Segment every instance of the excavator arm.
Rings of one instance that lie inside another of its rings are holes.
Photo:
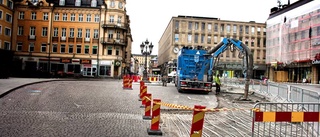
[[[214,66],[217,66],[218,61],[220,54],[221,54],[227,50],[229,47],[232,52],[234,49],[234,48],[238,50],[239,51],[239,55],[238,57],[243,59],[243,63],[244,67],[243,69],[243,73],[245,77],[245,83],[244,100],[248,100],[249,84],[251,77],[252,79],[253,67],[253,56],[250,49],[241,41],[236,39],[230,38],[223,38],[223,39],[219,44],[209,51],[206,53],[209,54],[211,58],[210,61],[211,61],[210,66],[208,73],[209,76],[212,75],[212,72],[214,68]]]

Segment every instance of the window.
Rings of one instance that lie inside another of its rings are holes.
[[[53,44],[52,48],[52,52],[55,53],[57,52],[57,44]]]
[[[97,0],[92,0],[91,3],[91,7],[97,7]]]
[[[81,45],[77,45],[77,53],[81,53]]]
[[[76,14],[72,13],[70,19],[71,21],[75,21],[75,15]]]
[[[205,35],[203,34],[201,34],[201,43],[205,43],[204,42]]]
[[[175,42],[179,42],[179,34],[176,33],[175,36]]]
[[[0,34],[2,34],[2,26],[0,24]]]
[[[255,27],[251,27],[251,34],[254,35],[255,33]]]
[[[188,29],[191,30],[192,30],[192,22],[188,22]]]
[[[109,45],[107,53],[108,55],[112,55],[112,47],[110,46]]]
[[[63,13],[63,21],[67,21],[67,13]]]
[[[18,31],[17,35],[20,35],[18,36],[23,35],[24,29],[24,27],[22,26],[18,26]]]
[[[46,12],[44,13],[43,14],[43,20],[48,20],[48,13]]]
[[[257,38],[257,47],[260,47],[261,41],[260,43],[261,39],[262,38]]]
[[[85,54],[89,54],[89,46],[87,45],[85,45]]]
[[[320,36],[320,26],[318,26],[317,29],[317,36]]]
[[[30,43],[29,44],[29,52],[34,52],[34,43],[32,42]]]
[[[90,38],[90,29],[86,29],[86,33],[85,38]]]
[[[110,16],[109,23],[114,23],[114,16]]]
[[[117,22],[117,23],[121,23],[122,22],[122,18],[123,17],[119,16]]]
[[[0,19],[2,19],[2,15],[3,11],[1,9],[0,11]]]
[[[220,32],[223,33],[224,33],[224,24],[221,24],[220,27]]]
[[[110,7],[114,8],[115,6],[115,1],[113,0],[111,1],[110,2]]]
[[[6,21],[11,23],[12,21],[12,16],[10,14],[6,14]]]
[[[75,5],[76,6],[81,6],[81,0],[76,0]]]
[[[60,47],[60,51],[61,53],[65,53],[65,44],[61,44]]]
[[[198,30],[199,28],[199,22],[195,22],[195,30]]]
[[[59,6],[65,6],[65,0],[59,0]]]
[[[179,21],[175,21],[175,29],[178,30],[179,28]]]
[[[201,25],[201,30],[204,31],[205,31],[205,23],[202,22]]]
[[[73,38],[74,36],[74,28],[70,28],[70,29],[69,33],[70,31],[69,37]]]
[[[108,38],[111,38],[112,40],[113,36],[113,30],[108,30]]]
[[[78,35],[77,36],[78,38],[82,38],[82,29],[80,27],[78,30]]]
[[[94,38],[97,39],[98,37],[98,29],[94,29]]]
[[[30,27],[30,34],[31,36],[35,36],[36,34],[36,27]]]
[[[101,15],[97,14],[95,16],[95,22],[99,22],[100,20],[100,16]]]
[[[237,25],[233,25],[233,33],[236,34],[237,32]]]
[[[120,39],[120,33],[121,32],[117,31],[116,39]]]
[[[208,32],[211,32],[212,28],[212,24],[210,23],[208,23]]]
[[[79,14],[78,20],[81,22],[83,21],[83,14]]]
[[[46,50],[47,44],[43,43],[41,45],[41,52],[46,52]]]
[[[118,4],[118,8],[121,9],[123,8],[122,2],[119,2]]]
[[[62,28],[62,32],[61,36],[64,37],[66,37],[66,28]]]
[[[58,37],[58,28],[56,27],[55,26],[54,31],[53,37]]]
[[[230,24],[227,24],[226,30],[228,34],[229,33],[231,32],[231,28]]]
[[[36,12],[31,12],[31,20],[36,20]]]
[[[9,28],[5,28],[5,35],[10,36],[11,36],[11,29]]]
[[[243,34],[243,26],[241,24],[239,27],[239,33],[242,34]]]
[[[97,54],[97,46],[93,46],[92,49],[92,54]]]
[[[24,19],[24,13],[25,12],[21,11],[20,10],[18,19]]]
[[[216,22],[214,25],[214,32],[218,32],[218,24]]]
[[[211,44],[211,36],[208,36],[207,39],[207,44]]]
[[[13,2],[9,0],[7,2],[7,6],[11,9],[13,9]]]
[[[22,51],[22,44],[23,46],[22,42],[18,42],[17,45],[17,51]]]
[[[187,42],[190,43],[191,43],[192,39],[192,35],[190,34],[188,34],[188,37]]]
[[[69,45],[69,50],[68,48],[69,53],[73,53],[73,45]]]
[[[214,36],[214,44],[217,44],[218,42],[217,36]]]
[[[91,14],[87,14],[87,19],[86,20],[87,22],[91,22]]]
[[[194,43],[198,43],[198,39],[199,35],[197,34],[195,34],[194,41]]]
[[[249,26],[245,26],[245,34],[249,34]]]
[[[118,47],[116,49],[116,55],[119,55],[120,53],[120,51]]]
[[[251,39],[251,46],[254,47],[255,39]]]
[[[55,13],[54,18],[55,21],[59,21],[59,13]]]
[[[9,50],[10,50],[10,42],[6,42],[5,40],[4,45],[4,49]]]
[[[48,30],[48,28],[47,27],[43,27],[42,30],[42,36],[47,36]]]
[[[305,30],[301,31],[301,39],[304,39],[305,37]]]

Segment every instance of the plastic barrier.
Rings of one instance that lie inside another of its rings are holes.
[[[203,124],[204,122],[205,111],[201,111],[206,108],[205,106],[195,105],[194,108],[195,108],[193,113],[193,117],[191,130],[190,133],[190,137],[201,137],[202,135]]]
[[[161,100],[159,99],[153,99],[152,115],[151,126],[150,128],[147,128],[148,135],[162,135],[162,132],[159,127],[160,121],[160,106]]]
[[[144,114],[143,119],[150,120],[152,119],[151,114],[151,103],[152,95],[149,93],[147,93],[145,97],[146,98],[145,101],[146,99],[145,110],[145,116]]]
[[[142,93],[140,97],[142,98],[142,103],[140,107],[140,108],[144,108],[146,103],[146,97],[145,97],[147,93],[147,85],[146,87],[144,84]]]
[[[139,101],[143,100],[142,99],[142,95],[144,87],[144,82],[142,81],[140,81],[140,92],[138,96],[139,96]]]

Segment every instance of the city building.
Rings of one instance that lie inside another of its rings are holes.
[[[253,21],[247,22],[221,20],[218,18],[205,17],[191,16],[180,16],[176,17],[172,17],[159,42],[158,59],[159,65],[163,67],[166,63],[170,65],[169,73],[175,70],[175,63],[177,58],[177,54],[181,48],[185,46],[190,47],[194,47],[201,46],[209,50],[211,49],[221,41],[221,39],[225,37],[238,39],[242,41],[247,45],[253,54],[254,60],[254,70],[253,74],[254,78],[260,78],[265,75],[266,70],[265,57],[266,52],[265,48],[266,36],[265,30],[266,24],[264,23],[257,23]],[[228,50],[221,55],[218,68],[220,72],[224,74],[224,76],[229,77],[243,77],[242,72],[243,68],[242,63],[242,59],[238,57],[239,51],[236,50],[232,52]]]
[[[60,76],[72,75],[78,75],[92,77],[115,77],[119,75],[130,71],[130,58],[132,38],[130,31],[130,21],[125,9],[126,1],[124,0],[52,0],[23,0],[15,2],[13,24],[12,29],[12,48],[15,52],[15,58],[20,64],[21,72],[28,74],[41,70]]]
[[[11,0],[0,0],[0,49],[11,50],[11,40],[12,32],[13,14],[13,1]]]
[[[267,52],[266,57],[266,63],[268,66],[268,76],[270,80],[284,82],[301,82],[318,84],[320,79],[320,5],[319,1],[307,0],[300,0],[293,3],[291,5],[289,0],[287,4],[279,4],[279,6],[271,8],[271,12],[266,25],[267,35],[266,48]]]

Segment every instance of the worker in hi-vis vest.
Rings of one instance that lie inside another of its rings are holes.
[[[220,93],[220,89],[221,83],[219,78],[220,76],[218,73],[215,78],[216,88],[216,94],[219,94]]]

